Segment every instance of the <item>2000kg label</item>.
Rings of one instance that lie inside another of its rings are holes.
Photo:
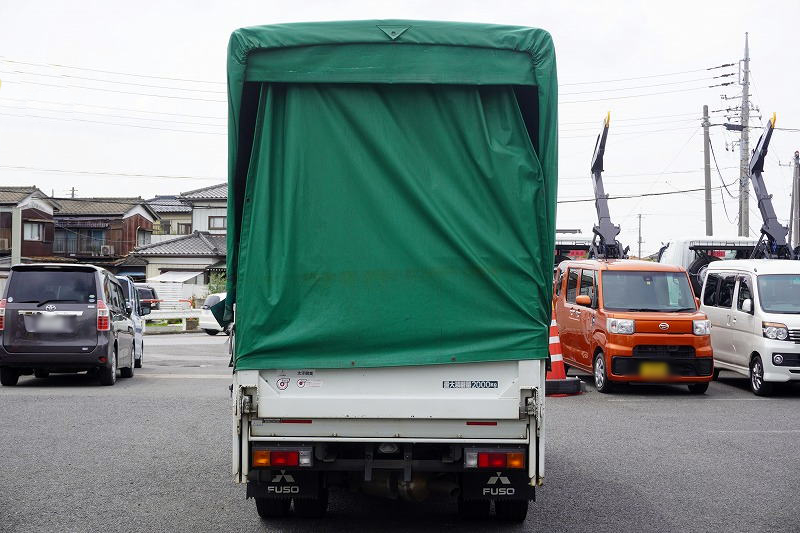
[[[447,381],[443,381],[443,388],[468,388],[489,389],[498,388],[498,381],[493,381],[465,380],[461,381],[457,380],[449,380]]]

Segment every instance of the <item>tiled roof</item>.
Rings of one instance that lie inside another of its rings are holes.
[[[96,198],[81,198],[59,199],[59,210],[56,216],[122,216],[131,209],[138,205],[142,205],[146,208],[152,210],[141,197],[98,197]]]
[[[0,204],[5,205],[15,205],[33,193],[40,193],[36,195],[42,198],[46,198],[46,195],[35,186],[2,186],[0,189]]]
[[[158,195],[154,198],[147,200],[147,203],[158,213],[190,213],[192,210],[191,206],[182,202],[178,196],[174,195]]]
[[[227,183],[224,183],[181,193],[180,197],[184,199],[191,200],[213,199],[218,200],[227,200],[228,194],[228,188]]]
[[[206,232],[195,231],[191,234],[137,248],[134,253],[143,256],[226,256],[226,235],[217,235]]]

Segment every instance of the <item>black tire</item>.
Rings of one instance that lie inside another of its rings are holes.
[[[706,267],[712,262],[720,260],[719,258],[706,255],[700,255],[694,259],[687,269],[694,292],[696,297],[700,298],[702,291],[703,279],[701,279],[701,275],[705,272]]]
[[[285,517],[289,512],[291,500],[287,499],[279,499],[255,498],[256,508],[259,515],[262,519],[277,518]]]
[[[320,492],[319,497],[315,499],[301,499],[297,498],[293,500],[295,515],[306,518],[320,518],[324,516],[327,510],[328,504],[328,490],[323,488]]]
[[[720,371],[722,370],[715,368],[714,367],[712,378],[713,381],[717,381],[719,379]]]
[[[520,523],[524,521],[528,512],[529,502],[526,500],[495,500],[495,512],[498,519],[505,522],[509,522]]]
[[[40,379],[44,379],[49,377],[49,371],[45,369],[35,369],[34,371],[34,375],[35,377]]]
[[[750,366],[750,388],[753,393],[758,396],[770,396],[773,392],[774,388],[774,384],[763,381],[764,367],[761,358],[757,355],[752,359]]]
[[[458,514],[462,519],[469,520],[479,520],[486,519],[490,516],[491,506],[491,500],[464,500],[460,498],[458,500]]]
[[[117,375],[116,377],[117,363],[117,355],[116,350],[112,355],[111,364],[107,366],[101,367],[98,372],[99,381],[101,385],[106,386],[112,386],[116,383]]]
[[[213,336],[217,335],[220,331],[219,330],[205,329],[204,331],[209,335]]]
[[[700,395],[705,393],[709,387],[709,382],[704,382],[702,383],[692,383],[688,385],[689,393]]]
[[[0,384],[3,386],[13,386],[17,385],[18,380],[20,376],[19,370],[12,368],[4,367],[0,367]]]
[[[142,368],[143,360],[143,340],[141,346],[140,351],[140,355],[139,359],[135,359],[134,363],[134,367],[137,368]]]
[[[603,352],[599,352],[595,357],[593,365],[593,374],[595,378],[595,385],[598,392],[603,393],[608,393],[612,392],[613,386],[608,378],[605,359]]]

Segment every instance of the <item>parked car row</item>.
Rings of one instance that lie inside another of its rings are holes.
[[[129,379],[143,363],[143,318],[151,310],[142,304],[133,281],[127,277],[116,277],[105,269],[90,265],[32,264],[12,266],[0,307],[0,384],[7,386],[16,384],[20,376],[33,374],[44,379],[51,372],[86,372],[96,375],[102,385],[114,385],[118,376]]]
[[[686,384],[692,393],[703,394],[722,368],[749,376],[751,390],[758,395],[771,394],[774,383],[800,380],[800,262],[784,260],[728,260],[709,263],[703,280],[701,298],[696,298],[687,271],[679,266],[632,260],[563,261],[556,267],[554,285],[554,308],[565,364],[593,374],[598,392],[610,392],[616,384],[635,382]]]

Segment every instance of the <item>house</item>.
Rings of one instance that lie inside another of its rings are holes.
[[[21,253],[22,257],[47,258],[53,255],[54,231],[54,212],[60,207],[57,202],[47,197],[44,193],[34,186],[11,187],[3,186],[0,190],[0,256],[10,255],[13,242],[17,239],[21,239]],[[21,224],[17,234],[12,229],[13,212],[15,208],[21,208]]]
[[[208,232],[194,231],[189,235],[175,238],[162,242],[154,243],[137,248],[131,256],[147,260],[146,277],[148,281],[177,281],[202,285],[206,285],[209,281],[212,272],[224,271],[224,263],[226,259],[226,236]]]
[[[180,196],[174,195],[158,195],[153,198],[146,201],[159,216],[160,220],[155,221],[153,228],[152,243],[161,242],[174,238],[178,236],[187,235],[192,233],[192,209],[191,205],[183,201]]]
[[[225,234],[227,229],[227,202],[228,190],[227,183],[224,183],[181,193],[180,199],[192,207],[192,230],[214,234]]]
[[[159,219],[158,214],[141,197],[133,198],[75,198],[58,200],[58,210],[54,217],[55,227],[53,246],[53,254],[105,266],[109,266],[125,256],[137,246],[150,244],[154,221]]]

